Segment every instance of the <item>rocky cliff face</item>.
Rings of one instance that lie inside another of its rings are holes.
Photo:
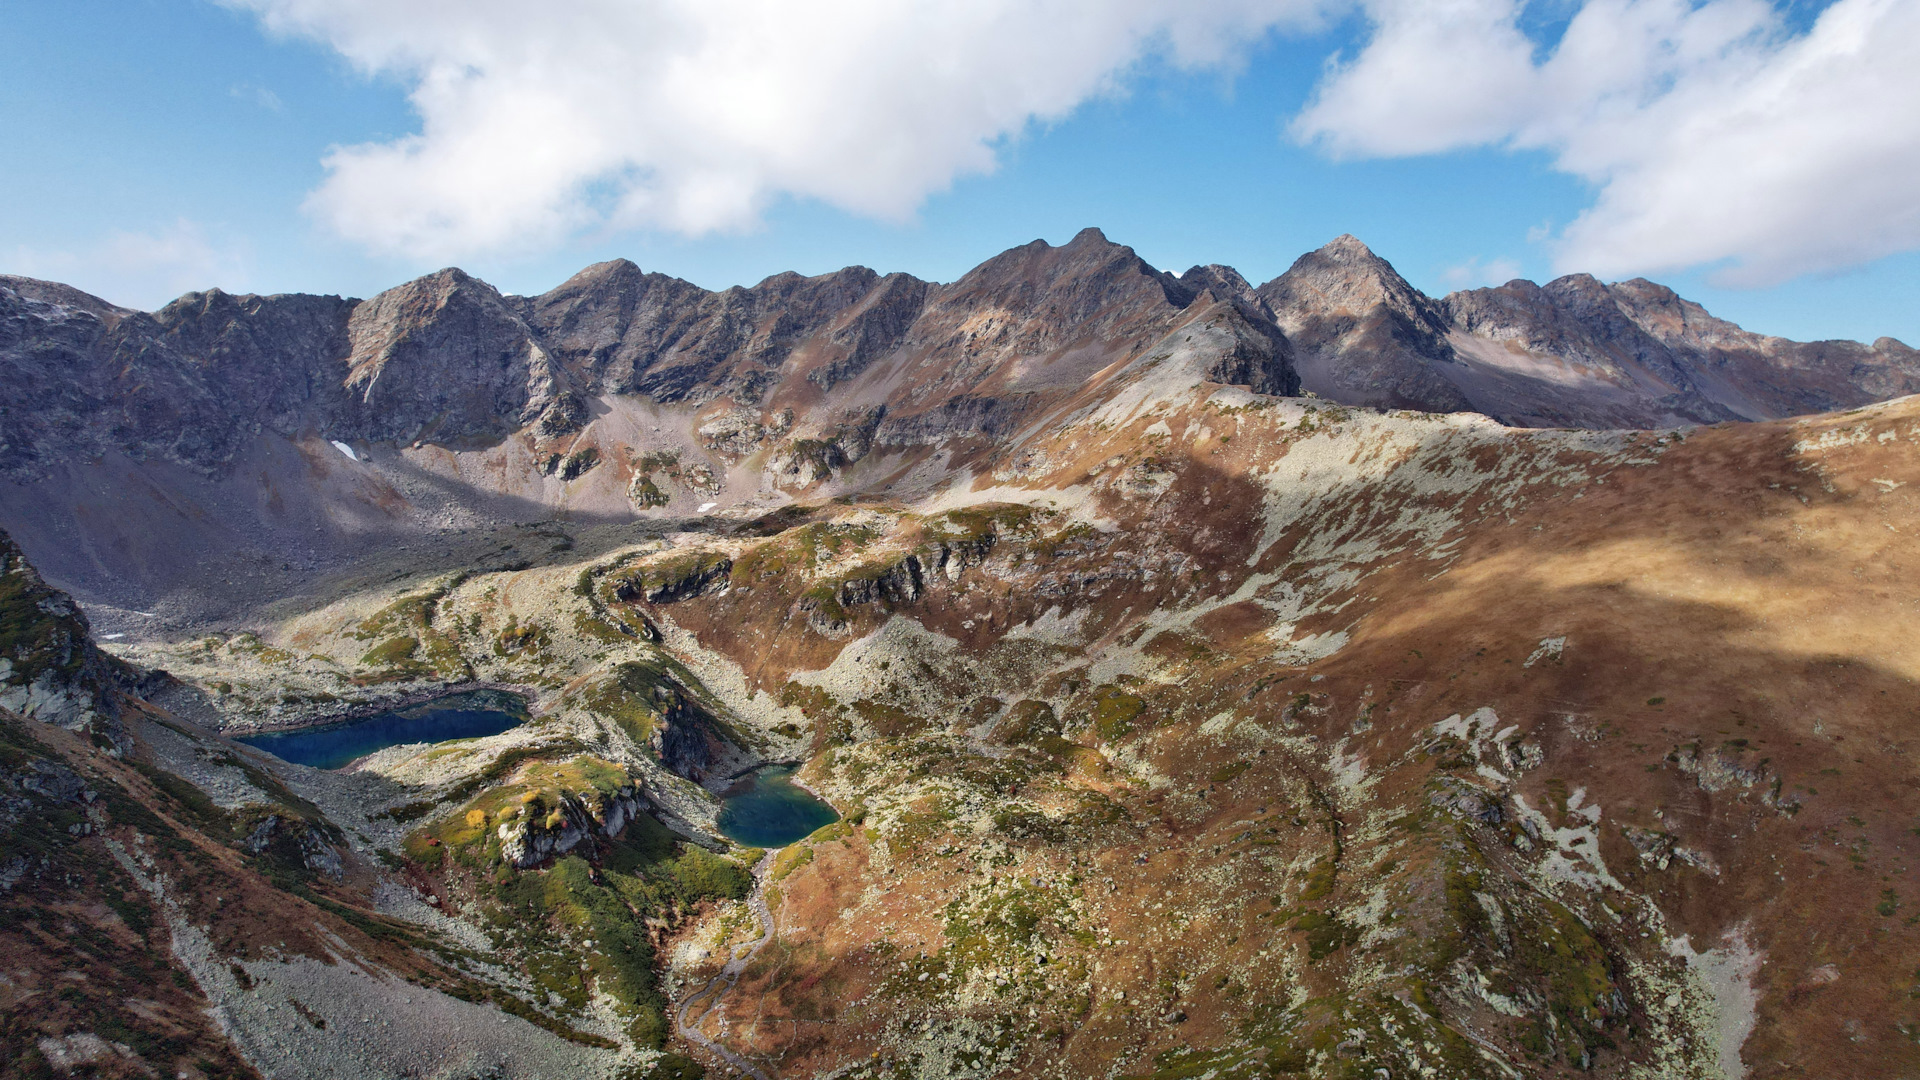
[[[502,860],[510,866],[526,869],[566,855],[595,834],[613,840],[650,805],[635,782],[630,781],[606,785],[607,790],[584,784],[581,790],[560,789],[546,794],[544,802],[526,802],[497,826]]]
[[[1609,286],[1581,273],[1540,285],[1524,280],[1427,299],[1354,237],[1345,236],[1310,254],[1257,292],[1294,343],[1305,388],[1343,403],[1439,411],[1473,409],[1515,426],[1625,428],[1771,418],[1849,407],[1920,390],[1920,355],[1898,341],[1801,343],[1749,333],[1654,283],[1638,279]]]
[[[124,666],[100,652],[91,639],[86,616],[69,596],[47,585],[6,532],[0,530],[0,709],[71,730],[98,734],[107,745],[124,745],[124,732],[116,722],[115,684],[125,680]]]

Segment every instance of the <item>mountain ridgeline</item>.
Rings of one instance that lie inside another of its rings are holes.
[[[1515,427],[1637,428],[1772,418],[1850,407],[1920,390],[1920,355],[1899,341],[1802,343],[1746,332],[1645,279],[1606,285],[1585,274],[1426,297],[1353,236],[1342,236],[1256,289],[1229,266],[1196,266],[1176,278],[1089,228],[1062,248],[1037,241],[993,258],[950,285],[855,267],[812,278],[784,272],[751,287],[712,292],[621,260],[593,265],[543,296],[509,296],[452,267],[361,301],[329,296],[190,293],[152,314],[128,311],[61,285],[0,276],[0,413],[8,422],[0,469],[17,481],[43,475],[63,460],[121,452],[219,471],[258,433],[403,443],[489,444],[528,427],[547,437],[579,431],[603,395],[636,396],[661,404],[725,402],[764,413],[829,404],[866,416],[877,442],[914,442],[947,435],[995,435],[1066,390],[1200,322],[1223,330],[1210,378],[1275,395],[1306,391],[1342,404],[1441,412],[1476,410]]]
[[[1000,254],[949,285],[855,267],[812,278],[789,273],[716,293],[618,260],[592,266],[540,297],[509,296],[454,268],[360,301],[329,296],[190,293],[152,314],[126,310],[62,285],[0,276],[0,478],[0,512],[46,573],[92,605],[165,614],[231,610],[278,595],[309,571],[353,562],[372,538],[446,533],[488,521],[675,519],[700,508],[752,514],[799,492],[830,497],[995,467],[1036,431],[1065,420],[1150,372],[1381,409],[1481,412],[1512,426],[1624,429],[1772,418],[1855,406],[1920,390],[1920,356],[1899,341],[1799,343],[1747,333],[1646,280],[1606,285],[1584,275],[1425,297],[1355,238],[1342,236],[1259,288],[1218,264],[1169,275],[1090,228],[1060,248],[1038,241]]]

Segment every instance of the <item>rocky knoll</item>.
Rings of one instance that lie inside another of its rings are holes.
[[[125,667],[99,650],[92,640],[86,616],[69,596],[47,585],[6,532],[0,529],[0,708],[71,730],[97,733],[103,740],[124,740],[124,734],[113,720],[117,684],[126,680]]]

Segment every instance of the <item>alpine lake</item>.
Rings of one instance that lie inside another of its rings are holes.
[[[372,716],[315,727],[242,736],[238,740],[289,762],[325,770],[337,770],[382,749],[397,745],[426,744],[496,735],[524,723],[529,718],[524,699],[504,691],[478,690],[454,694]]]
[[[790,764],[760,766],[739,778],[731,788],[721,794],[722,807],[717,823],[719,832],[738,843],[748,846],[772,849],[787,846],[840,819],[832,807],[791,781],[798,766]]]

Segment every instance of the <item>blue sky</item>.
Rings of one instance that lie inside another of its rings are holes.
[[[1771,203],[1812,219],[1757,234],[1737,221],[1676,246],[1657,239],[1608,245],[1673,211],[1656,193],[1691,167],[1683,152],[1651,163],[1593,144],[1576,105],[1517,116],[1487,97],[1440,103],[1442,122],[1399,123],[1462,78],[1389,11],[1322,5],[1311,27],[1284,13],[1271,29],[1230,22],[1209,28],[1226,39],[1188,55],[1149,43],[1119,57],[1095,83],[1041,87],[1026,121],[974,128],[930,149],[960,157],[982,144],[997,163],[989,173],[965,164],[876,185],[840,164],[958,110],[929,105],[931,118],[876,113],[867,130],[823,132],[817,160],[787,144],[762,153],[754,145],[705,166],[756,177],[757,196],[704,225],[663,210],[611,211],[633,171],[671,178],[678,162],[655,155],[617,172],[583,172],[585,195],[560,195],[565,225],[535,224],[496,244],[467,221],[421,226],[416,243],[386,244],[368,229],[407,230],[422,201],[382,204],[377,184],[341,195],[330,147],[395,146],[428,123],[415,93],[426,65],[375,59],[387,29],[347,0],[237,0],[234,8],[197,0],[11,0],[1,37],[0,271],[65,280],[123,304],[150,308],[188,288],[366,294],[453,262],[511,292],[541,292],[589,262],[619,257],[714,288],[753,282],[782,269],[815,274],[854,263],[946,281],[1000,250],[1039,237],[1058,243],[1090,224],[1167,270],[1224,261],[1257,283],[1280,273],[1298,255],[1345,231],[1359,236],[1430,294],[1518,275],[1546,281],[1582,250],[1595,252],[1608,279],[1646,273],[1752,329],[1800,338],[1896,336],[1920,345],[1920,255],[1865,217],[1828,219],[1791,192]],[[1525,7],[1516,26],[1543,79],[1575,3]],[[1813,34],[1821,5],[1783,6],[1753,48],[1770,57]],[[1574,241],[1581,214],[1634,193],[1568,164],[1610,154],[1607,176],[1640,175],[1638,202]],[[430,208],[439,184],[502,166],[459,158],[451,171],[377,174],[422,185]],[[1374,62],[1427,79],[1396,90],[1390,78],[1345,85],[1339,75]],[[1877,123],[1867,160],[1885,161],[1886,123]],[[1530,78],[1527,59],[1508,58],[1510,79]],[[452,47],[430,37],[413,39],[412,52]],[[509,87],[517,94],[539,93],[534,74]],[[424,33],[418,25],[391,27],[393,39]],[[622,91],[617,73],[592,92]],[[633,108],[659,107],[643,87]]]

